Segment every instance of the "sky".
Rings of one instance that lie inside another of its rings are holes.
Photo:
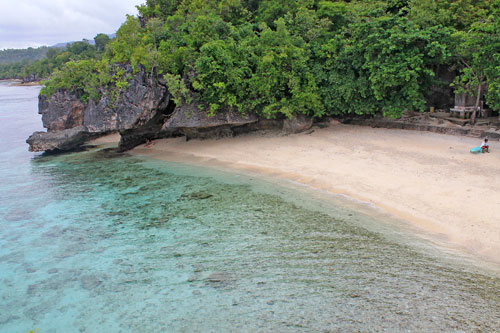
[[[70,41],[78,41],[84,39],[92,39],[99,33],[111,34],[115,32],[125,20],[127,14],[137,15],[136,5],[144,3],[146,0],[0,0],[0,49],[36,47],[44,45],[50,46],[59,43],[64,43]]]

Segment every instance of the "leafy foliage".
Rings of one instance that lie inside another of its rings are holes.
[[[500,1],[495,1],[492,7],[492,12],[490,16],[482,20],[471,25],[470,30],[466,32],[462,31],[455,32],[454,36],[458,51],[456,56],[458,60],[458,64],[460,73],[453,83],[457,92],[465,92],[475,96],[480,95],[483,86],[488,86],[487,99],[489,106],[496,110],[500,110],[500,86],[499,86],[500,72]]]
[[[18,63],[24,61],[34,61],[42,59],[48,52],[49,48],[45,46],[37,48],[32,48],[32,47],[25,49],[10,49],[0,50],[0,64],[7,64]]]
[[[67,44],[65,48],[47,47],[41,47],[37,49],[29,48],[25,50],[12,50],[0,51],[0,57],[2,52],[20,54],[24,57],[24,60],[5,64],[0,64],[0,79],[19,79],[30,76],[34,76],[38,79],[43,79],[49,77],[54,70],[62,68],[64,64],[70,61],[75,61],[87,59],[100,59],[106,46],[111,39],[105,34],[99,34],[94,38],[95,46],[91,44],[86,40]],[[33,55],[26,58],[26,54]],[[23,51],[17,53],[12,51]],[[11,60],[18,59],[10,57]]]
[[[244,113],[255,112],[266,118],[287,117],[302,114],[314,116],[348,114],[373,115],[378,113],[398,118],[404,110],[423,110],[432,86],[439,84],[435,72],[441,65],[457,71],[456,88],[470,91],[481,82],[489,86],[487,97],[489,106],[500,110],[500,55],[499,34],[500,0],[352,0],[348,1],[304,0],[146,0],[145,4],[138,6],[139,17],[129,16],[117,32],[117,37],[102,48],[103,37],[96,36],[97,56],[90,57],[83,48],[66,50],[72,54],[64,59],[63,53],[48,57],[70,62],[53,74],[44,92],[49,94],[56,89],[69,89],[82,91],[82,98],[94,98],[99,86],[116,86],[123,78],[113,81],[109,77],[116,66],[130,64],[134,71],[145,70],[149,75],[164,77],[177,104],[190,103],[194,100],[200,101],[209,115],[229,108]]]
[[[71,86],[71,91],[76,94],[83,102],[87,102],[91,99],[97,101],[101,96],[103,89],[111,91],[110,97],[112,102],[117,98],[120,90],[127,87],[127,75],[125,70],[121,68],[110,68],[110,64],[105,61],[98,61],[94,59],[72,61],[66,62],[61,69],[54,72],[50,80],[45,82],[45,84],[41,91],[41,95],[50,96],[60,89],[67,89]]]

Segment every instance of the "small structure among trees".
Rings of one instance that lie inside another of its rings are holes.
[[[477,110],[476,105],[476,97],[469,94],[465,92],[455,94],[455,103],[454,107],[450,109],[451,115],[452,117],[456,116],[462,118],[462,119],[471,118],[472,115],[475,109]]]
[[[455,102],[454,107],[450,109],[451,115],[453,117],[455,116],[463,119],[472,118],[475,110],[478,117],[489,117],[491,114],[491,110],[487,109],[484,102],[485,96],[487,92],[487,87],[481,87],[482,94],[478,97],[470,94],[466,92],[456,93],[455,96]]]

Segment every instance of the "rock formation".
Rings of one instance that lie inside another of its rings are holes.
[[[141,71],[134,75],[125,91],[121,92],[116,101],[111,102],[108,92],[102,91],[102,96],[97,103],[92,100],[84,104],[75,93],[62,90],[58,91],[49,98],[39,95],[39,112],[42,116],[43,127],[47,128],[47,132],[35,132],[27,141],[30,145],[30,151],[57,150],[69,150],[77,148],[88,139],[118,131],[120,132],[135,129],[143,131],[145,127],[154,127],[163,113],[167,111],[170,103],[169,94],[165,82],[150,78],[145,72]],[[157,124],[157,129],[161,129],[161,124]]]
[[[297,116],[291,119],[285,119],[283,122],[283,132],[286,134],[290,134],[299,133],[307,130],[311,128],[313,124],[313,118],[302,115]]]
[[[30,146],[30,151],[52,151],[56,150],[63,151],[71,150],[79,147],[89,140],[98,136],[97,134],[87,132],[83,126],[77,126],[77,127],[51,132],[34,132],[26,141]]]
[[[178,135],[184,135],[190,138],[222,137],[259,129],[262,121],[255,115],[243,115],[234,110],[229,109],[208,117],[201,103],[195,102],[177,107],[172,100],[164,80],[153,78],[142,70],[133,75],[126,88],[113,102],[108,91],[101,91],[101,97],[97,102],[92,100],[87,103],[82,102],[77,93],[61,90],[49,97],[39,96],[39,112],[42,116],[43,127],[47,128],[47,132],[35,132],[27,140],[31,151],[66,151],[75,149],[84,144],[87,140],[118,131],[121,136],[119,147],[121,151],[130,149],[149,140]],[[272,121],[274,127],[283,128],[286,133],[296,133],[312,126],[312,120],[304,117],[291,120]],[[128,68],[129,73],[133,72]]]
[[[255,114],[249,115],[243,115],[233,110],[227,110],[217,113],[213,116],[209,116],[204,112],[200,112],[198,107],[200,103],[193,103],[180,106],[170,116],[163,126],[163,130],[177,130],[188,138],[224,137],[233,135],[233,128],[257,122],[258,118]]]

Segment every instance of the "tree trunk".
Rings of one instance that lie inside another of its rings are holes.
[[[481,93],[482,84],[480,83],[478,86],[477,96],[476,99],[476,103],[473,112],[471,120],[471,124],[474,125],[476,120],[477,112],[480,101]]]

